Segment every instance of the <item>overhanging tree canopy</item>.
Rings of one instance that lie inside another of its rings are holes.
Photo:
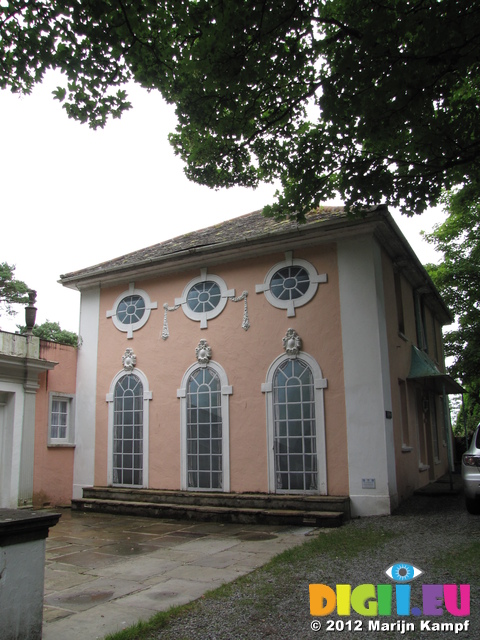
[[[0,262],[0,317],[4,312],[8,315],[12,316],[17,314],[12,305],[16,304],[24,304],[28,303],[29,299],[28,293],[29,289],[26,283],[16,279],[14,272],[16,267],[5,262]]]
[[[426,265],[433,280],[449,307],[455,313],[457,325],[445,335],[446,356],[453,356],[453,363],[449,369],[453,375],[460,378],[467,391],[466,404],[468,431],[472,432],[479,423],[480,415],[480,191],[477,183],[471,183],[457,191],[453,191],[445,195],[443,200],[444,208],[448,216],[444,222],[436,227],[426,238],[431,243],[442,253],[442,262],[437,265]]]
[[[270,213],[302,217],[306,211],[338,192],[351,208],[385,201],[411,212],[420,212],[438,200],[442,187],[449,188],[478,173],[480,152],[480,5],[474,0],[371,0],[249,0],[166,0],[160,3],[149,0],[70,0],[55,2],[18,0],[0,2],[0,86],[28,93],[50,67],[62,71],[66,83],[55,92],[70,116],[93,127],[104,126],[109,117],[119,117],[130,106],[124,87],[131,79],[148,89],[159,90],[167,101],[175,104],[180,124],[170,140],[185,163],[188,178],[213,187],[240,185],[255,186],[262,180],[280,179],[282,193]]]
[[[58,343],[78,347],[78,335],[67,330],[62,330],[58,322],[47,321],[40,325],[35,325],[31,334],[42,339]],[[24,325],[17,325],[20,334],[27,334],[27,327]]]

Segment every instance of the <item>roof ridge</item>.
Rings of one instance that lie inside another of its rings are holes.
[[[148,262],[160,257],[198,248],[233,242],[240,237],[246,240],[281,231],[284,228],[291,230],[297,229],[312,222],[319,222],[336,214],[340,216],[345,212],[343,206],[321,206],[307,215],[307,222],[303,223],[287,218],[280,219],[263,216],[262,210],[256,210],[252,212],[231,218],[213,225],[185,233],[119,256],[85,268],[60,275],[61,280],[93,274],[99,271],[111,269]],[[309,221],[308,217],[315,218]]]

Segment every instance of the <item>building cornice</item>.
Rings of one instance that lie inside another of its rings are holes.
[[[36,379],[38,375],[46,371],[51,370],[58,364],[57,362],[10,355],[0,354],[0,378],[4,379],[13,380],[20,382],[32,381],[32,377]]]
[[[81,290],[97,287],[108,287],[128,281],[139,281],[195,269],[251,259],[264,255],[337,242],[361,235],[373,235],[395,264],[400,266],[403,274],[416,290],[421,290],[443,324],[450,324],[454,320],[428,274],[385,206],[377,206],[362,214],[348,215],[339,208],[325,208],[325,219],[321,219],[321,213],[304,224],[283,223],[273,224],[265,218],[265,228],[247,234],[249,215],[258,227],[258,212],[239,218],[245,231],[234,237],[230,236],[225,241],[221,240],[222,224],[199,231],[199,239],[212,237],[205,232],[216,231],[210,243],[193,245],[182,248],[182,242],[186,239],[191,241],[191,233],[163,244],[169,246],[169,252],[158,255],[154,251],[157,246],[162,247],[163,243],[153,247],[151,251],[135,252],[121,258],[62,276],[59,282],[66,287]],[[235,220],[222,223],[235,228]]]
[[[277,229],[251,236],[240,235],[234,239],[181,249],[167,254],[123,264],[104,263],[88,269],[61,276],[59,282],[65,286],[79,290],[96,286],[110,286],[125,281],[126,274],[131,278],[137,280],[198,268],[205,265],[207,256],[209,265],[215,265],[234,261],[250,259],[266,253],[282,252],[288,249],[293,249],[327,243],[350,234],[357,233],[359,224],[365,226],[366,221],[362,218],[349,218],[344,214],[340,217],[291,226],[286,230]]]

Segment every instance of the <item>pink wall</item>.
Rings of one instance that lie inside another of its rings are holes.
[[[33,501],[34,507],[41,507],[47,505],[57,506],[70,504],[72,495],[74,447],[48,447],[48,426],[49,396],[50,392],[75,394],[77,352],[76,348],[47,341],[41,340],[40,347],[40,358],[58,363],[53,370],[45,372],[39,376],[39,387],[36,396],[35,443]]]
[[[172,306],[190,280],[200,275],[200,269],[144,281],[135,281],[135,287],[146,291],[158,305],[143,328],[135,332],[131,341],[106,316],[118,295],[127,290],[129,282],[101,291],[97,385],[95,484],[107,484],[108,409],[106,399],[113,378],[122,368],[122,356],[128,346],[133,349],[137,357],[137,366],[147,377],[154,397],[150,403],[150,467],[149,486],[153,488],[176,489],[180,488],[180,400],[175,396],[185,372],[195,361],[195,349],[201,339],[206,339],[213,350],[212,358],[224,368],[233,391],[230,401],[230,462],[231,490],[237,492],[268,492],[267,463],[267,437],[265,397],[261,390],[269,366],[276,357],[284,353],[282,340],[288,328],[293,327],[303,340],[303,350],[315,358],[329,384],[325,392],[325,411],[328,493],[332,495],[348,495],[348,477],[339,298],[336,251],[333,244],[294,252],[294,257],[309,260],[320,273],[328,273],[328,282],[320,285],[312,301],[296,310],[296,317],[288,318],[286,311],[271,307],[263,294],[255,294],[255,285],[262,283],[268,270],[285,257],[283,253],[218,266],[208,265],[208,272],[223,278],[229,289],[234,288],[237,296],[248,290],[248,309],[251,327],[246,333],[242,328],[243,303],[229,301],[221,314],[208,322],[208,329],[200,330],[200,324],[187,318],[181,309],[168,314],[170,337],[162,341],[163,303]]]
[[[444,438],[443,415],[440,401],[437,397],[437,426],[440,445],[440,459],[436,462],[431,460],[430,468],[425,471],[419,471],[419,456],[416,393],[416,388],[423,388],[423,383],[406,380],[410,369],[412,344],[416,345],[416,327],[412,285],[403,276],[401,280],[405,327],[404,337],[398,333],[393,265],[389,257],[383,252],[383,271],[389,352],[394,432],[397,482],[397,489],[400,501],[412,494],[414,490],[438,478],[448,471],[447,450],[443,445]],[[437,341],[439,362],[435,356],[432,313],[427,307],[426,312],[429,335],[429,357],[436,361],[440,369],[444,369],[441,331],[440,324],[436,322]],[[401,401],[399,391],[399,380],[404,380],[407,396],[408,448],[401,449],[404,442]],[[427,426],[425,440],[431,439],[431,433]]]

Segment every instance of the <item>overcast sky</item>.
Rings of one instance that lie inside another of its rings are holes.
[[[0,90],[0,200],[2,227],[0,239],[0,261],[16,265],[15,276],[37,291],[37,324],[47,320],[59,322],[62,328],[77,332],[80,294],[58,284],[59,276],[224,220],[256,210],[273,201],[274,187],[267,184],[255,190],[240,188],[216,191],[190,183],[183,173],[183,163],[174,154],[166,136],[176,128],[173,108],[165,104],[159,95],[133,87],[129,93],[134,107],[119,120],[109,122],[104,130],[95,131],[68,119],[64,111],[50,94],[55,82],[47,81],[29,96],[19,97]],[[438,212],[431,212],[412,218],[395,215],[398,224],[423,263],[438,261],[439,257],[421,238],[420,230],[428,231],[439,218]],[[0,329],[15,332],[17,324],[24,324],[24,314],[22,310],[15,318],[0,317]]]

